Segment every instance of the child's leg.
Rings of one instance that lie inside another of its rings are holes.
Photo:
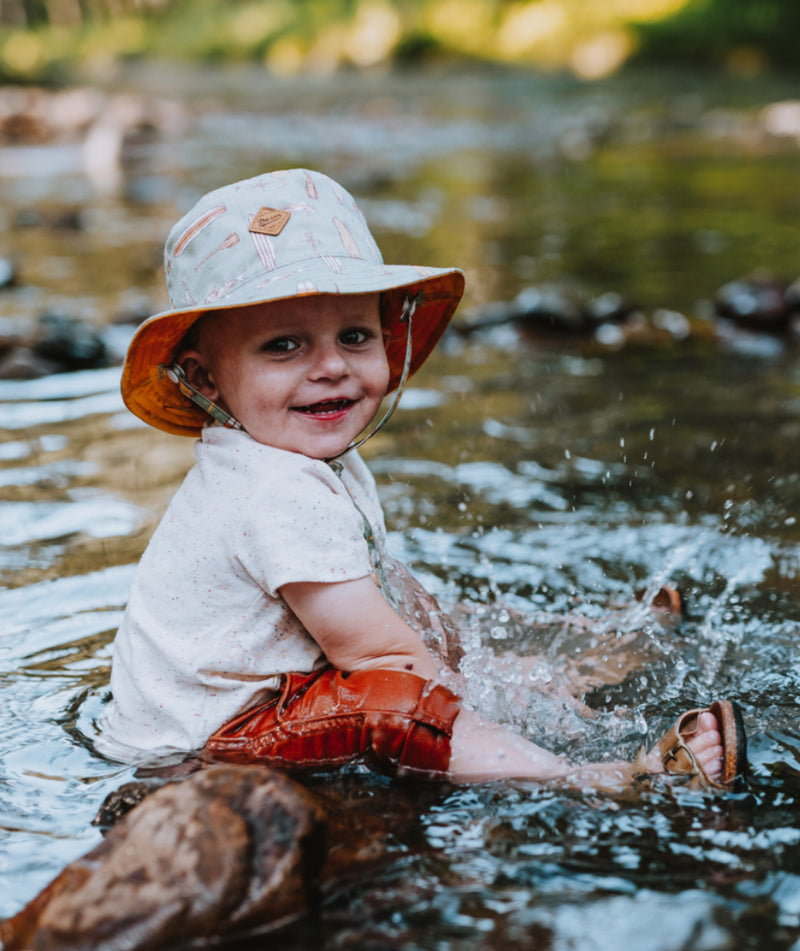
[[[713,704],[710,712],[691,711],[679,720],[680,730],[672,729],[659,748],[631,763],[612,762],[579,767],[496,724],[488,723],[461,705],[457,697],[444,686],[404,671],[378,670],[344,673],[329,667],[307,675],[286,674],[281,696],[249,709],[220,728],[208,742],[204,754],[205,761],[222,760],[283,766],[321,766],[343,763],[360,754],[371,754],[379,760],[412,770],[445,776],[461,783],[510,778],[619,790],[629,786],[637,775],[665,772],[665,753],[673,772],[715,781],[721,776],[724,753],[730,780],[739,770],[739,753],[744,754],[744,732],[730,704]],[[731,740],[723,751],[722,730]]]
[[[487,723],[470,710],[462,709],[453,726],[449,775],[455,782],[477,782],[508,778],[527,779],[543,782],[556,780],[572,786],[602,788],[623,788],[630,785],[636,775],[646,773],[659,774],[665,771],[661,754],[657,748],[635,763],[619,761],[578,766],[536,745],[496,724]],[[705,712],[698,717],[696,732],[685,742],[711,780],[718,781],[722,771],[723,749],[719,723],[713,713]]]

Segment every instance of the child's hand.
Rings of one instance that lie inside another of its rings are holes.
[[[332,665],[342,670],[394,669],[410,671],[428,679],[436,676],[436,666],[418,634],[403,621],[386,601],[371,576],[356,580],[332,584],[305,582],[284,585],[280,590],[281,595],[309,633],[319,645]]]

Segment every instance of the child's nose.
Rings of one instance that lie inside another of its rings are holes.
[[[327,344],[319,347],[315,355],[311,373],[314,378],[321,378],[338,379],[347,374],[349,369],[348,364],[344,356],[335,344]]]

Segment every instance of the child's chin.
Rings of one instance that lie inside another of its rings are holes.
[[[323,461],[334,458],[341,454],[351,445],[351,441],[344,442],[336,441],[329,444],[311,443],[303,441],[291,442],[276,445],[275,441],[268,438],[259,438],[257,434],[252,436],[255,440],[271,447],[303,455],[309,458]]]
[[[306,450],[302,449],[295,450],[310,458],[317,459],[322,461],[331,460],[342,454],[352,444],[348,442],[343,445],[322,449],[323,448],[309,449]]]

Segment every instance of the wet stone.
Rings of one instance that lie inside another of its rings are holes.
[[[6,354],[14,348],[22,343],[24,338],[24,330],[21,322],[10,318],[0,318],[0,354]]]
[[[18,380],[35,379],[60,371],[61,367],[55,362],[46,358],[30,347],[24,346],[15,346],[0,356],[0,379]]]
[[[609,322],[619,323],[625,321],[638,312],[637,306],[617,292],[609,291],[587,301],[585,307],[587,313],[594,324]]]
[[[788,306],[793,315],[800,315],[800,279],[797,279],[789,285],[786,290],[785,297]]]
[[[608,292],[592,298],[577,286],[552,284],[526,287],[511,302],[496,302],[483,308],[470,321],[462,323],[460,331],[467,334],[509,323],[524,332],[564,335],[591,336],[599,326],[608,323],[623,323],[637,312],[637,308],[617,292]]]
[[[589,331],[593,323],[581,295],[571,288],[551,287],[528,287],[518,295],[513,304],[517,322],[526,328],[549,330],[566,333],[584,333]]]
[[[132,809],[140,803],[158,787],[154,783],[143,781],[133,781],[124,785],[106,797],[93,821],[93,825],[106,829],[110,828]]]
[[[785,282],[767,275],[733,280],[719,289],[714,300],[714,306],[717,316],[731,321],[740,326],[752,330],[782,333],[788,328],[793,307],[796,303],[788,294]]]
[[[15,264],[11,259],[4,257],[0,257],[0,289],[12,286],[16,282],[17,274],[17,270]]]
[[[68,207],[49,211],[44,211],[37,208],[28,208],[20,210],[14,217],[14,225],[18,228],[41,228],[59,231],[80,231],[85,229],[84,214],[79,207]]]
[[[40,317],[34,349],[37,354],[56,363],[64,370],[74,370],[96,368],[107,365],[108,356],[105,343],[101,335],[93,328],[68,315],[56,313],[47,313]]]
[[[96,848],[68,866],[17,915],[0,924],[0,941],[5,951],[51,951],[85,948],[165,949],[200,938],[226,937],[300,916],[308,909],[325,855],[323,817],[314,799],[291,779],[261,767],[215,766],[159,788],[121,818]],[[132,799],[144,791],[127,789]]]

